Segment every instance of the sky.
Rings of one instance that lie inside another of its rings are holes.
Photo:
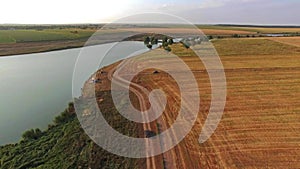
[[[175,15],[183,18],[193,23],[200,24],[248,24],[271,25],[300,25],[300,0],[125,0],[80,0],[82,1],[70,0],[0,0],[1,4],[0,9],[0,24],[63,24],[86,23],[109,23],[120,18],[136,14],[147,12],[157,12]]]

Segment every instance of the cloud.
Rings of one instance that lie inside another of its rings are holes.
[[[298,17],[300,13],[299,11],[300,3],[299,1],[289,1],[267,0],[244,0],[240,1],[234,0],[214,0],[218,5],[211,6],[206,8],[200,7],[189,10],[185,10],[177,13],[179,15],[193,22],[200,23],[222,23],[245,24],[275,24],[279,25],[281,24],[296,25],[300,25],[300,21]]]
[[[201,0],[200,7],[201,8],[211,8],[223,6],[230,3],[242,3],[246,4],[244,3],[254,2],[259,0],[203,0],[202,2]],[[260,3],[261,2],[265,0],[260,0]]]

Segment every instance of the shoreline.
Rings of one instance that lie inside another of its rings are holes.
[[[64,50],[78,48],[83,47],[86,41],[85,41],[79,40],[81,41],[57,41],[37,42],[28,42],[24,43],[4,44],[0,44],[0,58],[3,57],[8,57],[17,55],[21,55],[38,53],[42,53],[54,51]]]

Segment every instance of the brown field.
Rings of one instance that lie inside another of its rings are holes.
[[[300,47],[300,37],[278,37],[276,38],[268,38],[271,40],[282,43],[294,46]]]
[[[131,31],[129,30],[140,32],[142,33],[147,32],[159,33],[160,34],[177,33],[181,34],[186,33],[197,33],[200,31],[196,29],[184,28],[131,28],[129,29],[124,29],[122,30]],[[215,29],[200,28],[200,29],[204,34],[209,35],[225,35],[242,34],[240,35],[249,34],[257,34],[254,32],[241,30],[237,30]]]
[[[300,28],[287,27],[283,28],[275,27],[257,27],[259,26],[254,27],[250,27],[240,26],[241,27],[233,26],[221,26],[215,25],[217,26],[209,25],[199,25],[197,26],[201,29],[209,29],[226,30],[230,30],[245,31],[259,33],[266,33],[264,34],[271,33],[295,33],[300,32]]]
[[[257,27],[230,27],[230,29],[236,29],[240,30],[253,31],[263,33],[291,33],[300,32],[300,28],[273,28]]]
[[[182,58],[189,66],[197,79],[201,96],[200,110],[196,124],[187,137],[171,150],[154,158],[140,159],[139,168],[254,168],[300,168],[300,94],[300,48],[266,39],[228,39],[226,40],[218,40],[213,42],[224,65],[227,81],[227,102],[222,119],[217,129],[210,139],[205,144],[199,144],[198,139],[202,126],[206,118],[210,105],[211,94],[208,76],[203,65],[190,49],[186,49],[179,44],[172,45],[172,52]],[[176,117],[179,106],[189,106],[189,102],[179,103],[180,97],[178,88],[174,80],[164,72],[153,74],[153,70],[145,70],[132,81],[141,85],[151,91],[157,87],[163,89],[167,95],[168,104],[162,116],[154,122],[150,123],[147,128],[140,126],[140,137],[143,137],[143,129],[149,129],[160,132],[170,127]],[[159,58],[159,51],[163,49],[156,49],[149,57],[157,56],[156,64],[170,64],[170,58]],[[103,81],[102,85],[97,86],[97,91],[108,90],[110,82],[106,75],[98,74]],[[137,107],[141,106],[140,96],[135,95],[132,100]],[[104,69],[106,72],[114,71],[115,64]]]
[[[289,45],[287,44],[280,43],[272,40],[274,38],[244,38],[234,39],[230,38],[230,39],[217,40],[213,40],[213,44],[218,51],[220,55],[232,56],[251,55],[281,55],[283,56],[293,54],[293,55],[297,54],[298,55],[300,54],[300,50],[298,47]]]

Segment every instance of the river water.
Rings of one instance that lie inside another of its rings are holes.
[[[62,112],[67,106],[68,102],[72,101],[72,77],[76,61],[80,52],[81,48],[33,54],[20,55],[4,57],[0,57],[0,145],[18,142],[22,134],[26,129],[37,128],[45,129],[52,122],[53,118]],[[95,62],[92,60],[98,60],[106,54],[106,53],[114,44],[106,44],[88,47],[92,51],[97,51],[97,55],[90,55],[86,58],[80,57],[76,67],[79,67],[80,72],[75,80],[75,95],[80,95],[80,88],[88,77],[99,68],[98,66],[99,62]],[[122,50],[118,50],[113,54],[116,56],[124,52],[131,53],[138,50],[147,50],[142,42],[128,42],[121,46]],[[107,64],[117,61],[120,58],[112,58],[108,60]]]

